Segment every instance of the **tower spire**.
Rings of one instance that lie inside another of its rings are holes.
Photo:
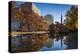
[[[61,25],[62,23],[62,13],[61,15]]]

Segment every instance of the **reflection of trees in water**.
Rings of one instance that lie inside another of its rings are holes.
[[[61,46],[62,48],[62,43],[64,35],[61,33],[57,33],[51,34],[50,32],[49,37],[52,39],[56,39],[56,41],[62,40],[61,41]]]
[[[56,39],[56,41],[58,41],[61,40],[61,47],[62,47],[62,41],[64,41],[64,44],[66,44],[67,45],[67,49],[77,49],[78,48],[78,35],[77,35],[77,31],[76,31],[75,32],[73,31],[73,32],[67,32],[67,34],[66,33],[53,33],[53,32],[49,33],[49,36],[51,39]],[[66,38],[65,40],[63,40],[64,39],[64,35]],[[58,34],[55,36],[55,34]],[[53,33],[53,34],[52,33]]]
[[[48,48],[51,48],[53,43],[53,40],[52,39],[48,39],[48,40],[47,44],[44,45]]]
[[[67,49],[77,49],[78,47],[78,38],[77,31],[75,32],[70,32],[66,41],[65,42],[66,45],[68,45]]]
[[[14,48],[12,47],[13,50],[11,51],[16,52],[23,52],[36,51],[40,49],[47,41],[48,37],[48,34],[44,34],[36,35],[38,34],[35,34],[31,35],[24,35],[15,37],[15,40],[19,42],[17,43],[21,43],[21,46],[20,46],[16,43],[15,45],[14,43]],[[16,38],[18,39],[20,40],[16,40]],[[14,40],[14,42],[15,42],[15,41]],[[13,42],[12,41],[12,43],[13,43]],[[17,45],[19,46],[16,46]]]
[[[23,52],[36,51],[43,47],[44,45],[49,48],[53,47],[51,46],[54,45],[53,39],[56,39],[55,41],[57,41],[61,40],[61,48],[63,46],[62,43],[63,40],[64,42],[64,44],[66,44],[68,46],[67,49],[76,49],[77,47],[77,32],[71,32],[70,34],[70,31],[68,35],[66,35],[62,33],[55,33],[59,35],[56,35],[55,38],[53,34],[53,36],[54,38],[51,39],[51,36],[50,39],[48,39],[48,42],[45,42],[46,38],[48,38],[48,37],[47,35],[45,38],[45,35],[40,35],[36,36],[38,35],[32,35],[34,36],[30,35],[29,36],[27,35],[22,35],[24,36],[20,39],[16,41],[20,41],[20,43],[23,43],[19,46],[15,47],[13,46],[12,48],[14,49],[13,52],[22,52],[23,50]],[[64,35],[66,37],[64,41],[63,38],[64,39]],[[16,38],[18,38],[22,37],[20,36],[18,37]],[[48,35],[50,34],[45,34]],[[44,44],[47,43],[46,45]],[[50,35],[52,35],[51,33]]]

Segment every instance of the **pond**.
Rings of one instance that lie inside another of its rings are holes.
[[[78,37],[77,32],[71,32],[67,34],[68,35],[64,34],[66,35],[60,34],[59,35],[55,37],[51,36],[54,38],[49,38],[48,42],[39,50],[43,51],[47,51],[54,50],[59,50],[72,49],[77,49],[78,47]]]
[[[13,37],[11,38],[12,50],[13,52],[24,52],[25,51],[25,52],[28,52],[28,51],[51,51],[51,50],[65,50],[65,49],[77,49],[78,48],[78,36],[77,36],[77,32],[73,32],[68,34],[68,35],[58,35],[58,36],[56,35],[56,36],[54,36],[54,37],[53,36],[51,37],[49,36],[49,34],[40,34],[40,35],[27,35],[26,34],[22,36],[20,35],[13,38]],[[52,37],[53,37],[53,38]],[[47,41],[46,40],[47,40]]]
[[[52,39],[49,39],[48,43],[47,43],[39,50],[44,51],[57,50],[63,50],[67,48],[67,46],[64,42],[66,41],[64,41],[65,39],[65,35],[64,38],[59,40],[56,40],[56,38]]]

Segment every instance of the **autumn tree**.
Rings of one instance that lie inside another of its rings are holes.
[[[77,6],[73,6],[70,8],[71,9],[67,11],[66,16],[66,28],[70,30],[73,30],[78,29],[78,10]]]

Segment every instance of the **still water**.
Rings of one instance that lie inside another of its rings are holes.
[[[43,51],[56,50],[63,50],[67,48],[67,46],[68,45],[64,44],[65,36],[62,40],[60,39],[61,40],[56,40],[56,38],[54,39],[49,39],[48,43],[47,43],[39,50]]]
[[[51,36],[54,38],[48,37],[50,36],[47,34],[41,35],[33,35],[35,36],[31,35],[26,35],[20,36],[22,35],[19,36],[13,37],[12,36],[11,41],[13,52],[18,51],[16,52],[20,51],[18,52],[23,51],[45,51],[58,50],[72,49],[77,49],[77,43],[78,45],[77,40],[77,36],[78,38],[77,33],[78,32],[73,32],[75,33],[70,33],[69,35],[65,35],[61,36],[62,35],[55,36],[57,37]],[[45,40],[47,40],[47,41],[46,43]],[[46,36],[44,35],[48,35],[48,36]],[[47,37],[49,38],[47,39],[46,37]],[[44,43],[45,43],[45,44],[44,45]]]

